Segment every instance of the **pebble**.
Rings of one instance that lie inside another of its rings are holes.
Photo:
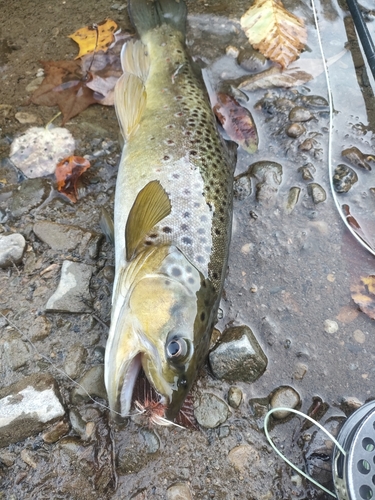
[[[28,465],[33,468],[37,468],[37,464],[34,459],[34,454],[33,454],[28,450],[24,448],[21,452],[20,454],[20,458]]]
[[[66,225],[48,221],[39,221],[33,225],[33,231],[38,238],[49,246],[54,250],[61,252],[67,252],[75,250],[78,250],[79,254],[83,256],[87,253],[90,258],[94,259],[98,256],[100,242],[103,236],[101,234],[83,229],[77,226]]]
[[[18,189],[14,190],[9,208],[12,216],[17,218],[25,214],[29,214],[32,209],[41,205],[48,197],[52,190],[51,180],[47,179],[24,179]]]
[[[313,174],[316,170],[313,164],[309,163],[305,165],[299,168],[298,167],[298,172],[301,173],[302,177],[303,180],[310,181],[314,180]]]
[[[15,115],[16,120],[20,123],[23,124],[30,124],[37,123],[39,120],[39,118],[35,115],[31,113],[25,112],[17,112]]]
[[[259,378],[265,370],[268,362],[267,358],[251,330],[247,325],[225,329],[219,342],[209,355],[209,360],[212,371],[215,377],[219,379],[223,379],[232,382],[240,381],[247,382],[253,382]]]
[[[69,424],[67,421],[63,420],[57,422],[43,433],[42,436],[43,441],[48,444],[51,444],[56,442],[62,437],[68,433],[70,429]]]
[[[366,339],[366,336],[362,330],[356,329],[353,334],[353,337],[356,342],[360,344],[361,344],[365,343]]]
[[[271,409],[280,407],[287,408],[295,409],[300,403],[300,397],[296,390],[291,387],[286,386],[281,386],[271,395],[270,404]],[[277,411],[272,414],[274,418],[280,420],[285,418],[291,413],[286,410],[280,410],[282,411]]]
[[[215,428],[226,421],[229,416],[229,410],[228,406],[225,401],[220,398],[214,394],[210,393],[203,393],[200,397],[197,405],[194,410],[194,415],[199,425],[205,428]]]
[[[358,181],[358,177],[355,171],[351,168],[344,164],[340,164],[334,169],[333,181],[333,185],[336,192],[341,193],[345,193],[349,191],[354,184]]]
[[[31,93],[35,91],[41,84],[44,78],[44,76],[37,76],[37,78],[33,79],[26,87],[26,92]]]
[[[228,395],[228,402],[231,407],[235,409],[237,409],[240,405],[242,401],[243,395],[242,391],[239,387],[233,386],[229,388]]]
[[[87,439],[86,432],[86,423],[79,412],[76,408],[72,408],[69,413],[69,418],[71,425],[72,429],[81,439],[85,440]]]
[[[61,398],[57,384],[51,375],[41,374],[37,374],[22,379],[22,380],[10,386],[0,390],[0,447],[4,447],[38,433],[54,421],[64,416],[65,411],[61,403]]]
[[[71,394],[71,400],[73,404],[78,404],[82,402],[89,401],[91,396],[95,396],[99,397],[103,399],[107,399],[107,395],[106,390],[104,383],[104,365],[95,365],[87,371],[79,381],[79,386],[74,387]]]
[[[82,366],[87,356],[87,351],[82,344],[74,344],[69,350],[66,357],[64,365],[64,369],[67,375],[73,379],[77,378],[79,374],[80,374],[82,370]]]
[[[167,500],[193,500],[193,497],[188,483],[182,482],[177,482],[168,488],[166,494]]]
[[[237,446],[230,451],[227,458],[229,462],[237,471],[242,473],[246,471],[250,467],[256,465],[260,460],[259,453],[256,448],[257,447],[247,444]]]
[[[160,446],[160,441],[157,435],[153,431],[145,429],[141,429],[141,434],[143,437],[145,442],[146,452],[149,454],[153,454],[157,452],[159,450]]]
[[[336,321],[328,319],[327,318],[324,322],[324,331],[327,333],[331,333],[329,334],[336,333],[338,330],[338,324]]]
[[[294,373],[293,376],[294,380],[302,380],[307,372],[308,370],[308,368],[306,364],[302,363],[297,363],[295,367]]]
[[[292,108],[289,114],[289,120],[293,122],[304,122],[308,121],[313,118],[312,114],[308,109],[301,106],[297,106],[293,108]]]
[[[55,311],[79,313],[80,312],[87,312],[89,309],[85,302],[91,302],[91,297],[89,291],[89,285],[93,270],[93,266],[81,263],[65,260],[62,265],[60,281],[57,289],[47,302],[46,307],[47,312]]]
[[[15,463],[17,456],[16,454],[12,452],[7,449],[1,449],[0,452],[0,463],[4,464],[6,467],[10,467]]]
[[[25,365],[31,359],[32,355],[30,351],[29,345],[24,342],[18,333],[11,332],[9,335],[3,336],[3,341],[0,347],[0,368],[3,369],[7,366],[13,370],[17,370]]]
[[[232,57],[232,58],[236,58],[238,57],[240,52],[238,48],[234,46],[227,46],[226,49],[226,55]]]
[[[286,208],[286,212],[289,214],[293,211],[298,201],[301,189],[295,186],[290,188],[287,201]]]
[[[240,52],[238,56],[238,62],[242,68],[250,72],[259,72],[266,68],[269,63],[267,59],[258,51],[249,46],[242,50]]]
[[[241,175],[237,177],[236,177],[234,181],[233,188],[233,194],[235,198],[236,199],[240,201],[244,200],[246,198],[251,195],[252,190],[251,187],[251,181],[248,175]]]
[[[342,408],[346,415],[350,414],[357,410],[362,406],[363,406],[363,402],[358,399],[359,398],[353,397],[344,397],[341,402],[341,404]]]
[[[306,128],[300,123],[296,122],[297,123],[293,123],[287,127],[286,132],[287,135],[292,138],[297,138],[301,136],[302,134],[306,132]]]
[[[326,200],[326,193],[322,186],[321,186],[317,183],[310,183],[308,186],[308,191],[314,202],[316,204],[323,202]]]
[[[17,233],[6,235],[0,235],[0,267],[4,268],[19,264],[21,261],[25,250],[26,244],[25,238],[21,234]]]
[[[256,197],[257,201],[269,207],[275,203],[278,190],[282,180],[283,170],[282,165],[275,162],[267,161],[260,161],[251,165],[248,170],[252,176],[258,181],[256,185]]]
[[[28,330],[28,334],[32,341],[41,341],[48,337],[51,331],[51,324],[49,320],[44,316],[37,316]]]
[[[352,147],[342,151],[342,156],[355,165],[366,170],[371,171],[371,166],[367,162],[371,160],[374,161],[374,155],[368,155],[364,154],[356,147]]]

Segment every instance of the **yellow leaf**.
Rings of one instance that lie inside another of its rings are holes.
[[[375,275],[370,275],[366,277],[361,277],[359,282],[352,284],[350,288],[353,301],[358,305],[360,309],[372,319],[375,319]]]
[[[78,30],[69,36],[71,38],[79,45],[79,53],[75,60],[87,54],[101,50],[106,52],[114,41],[114,34],[116,31],[118,26],[115,21],[108,19],[100,23],[87,26]]]
[[[241,17],[241,25],[252,46],[259,51],[266,57],[280,64],[284,69],[298,57],[306,42],[307,38],[307,32],[303,20],[286,10],[280,0],[255,0],[254,5]]]

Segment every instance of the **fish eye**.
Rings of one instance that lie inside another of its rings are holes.
[[[170,339],[166,346],[166,353],[167,357],[170,361],[177,362],[184,360],[188,354],[189,348],[187,341],[182,337],[175,336]]]

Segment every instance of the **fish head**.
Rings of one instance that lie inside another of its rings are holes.
[[[175,246],[168,246],[154,250],[147,260],[142,261],[142,270],[133,274],[134,278],[121,310],[105,360],[106,382],[111,408],[126,416],[130,409],[133,390],[136,378],[141,367],[151,385],[159,395],[165,411],[164,417],[172,421],[178,413],[194,381],[198,371],[207,353],[212,327],[213,289],[203,276]]]

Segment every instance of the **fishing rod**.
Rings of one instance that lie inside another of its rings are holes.
[[[346,0],[349,9],[351,14],[359,37],[364,51],[369,65],[372,73],[375,79],[375,46],[366,24],[361,11],[358,4],[356,0]]]

